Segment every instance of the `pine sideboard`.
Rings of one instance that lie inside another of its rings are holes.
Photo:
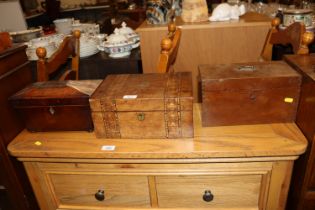
[[[42,210],[69,209],[156,209],[160,208],[169,209],[232,209],[247,210],[251,209],[272,210],[279,210],[285,208],[292,170],[294,162],[306,149],[307,141],[303,135],[294,123],[211,127],[201,127],[200,112],[200,104],[194,104],[194,138],[180,139],[97,139],[93,132],[60,132],[32,133],[25,130],[20,133],[8,147],[11,155],[16,156],[24,165],[40,206]]]

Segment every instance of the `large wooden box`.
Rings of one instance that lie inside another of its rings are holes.
[[[292,122],[295,120],[300,89],[301,81],[301,76],[297,73],[287,64],[281,61],[274,61],[270,62],[262,62],[233,64],[210,66],[212,65],[203,65],[199,66],[199,76],[201,81],[202,107],[202,126],[233,125],[269,123]]]
[[[56,81],[40,82],[34,83],[13,95],[10,99],[11,104],[17,109],[24,120],[27,129],[34,132],[45,131],[71,131],[82,130],[91,131],[93,130],[93,126],[89,104],[89,98],[92,93],[100,82],[99,80],[91,81],[85,80],[87,81]]]
[[[188,138],[193,137],[193,108],[192,85],[192,78],[191,73],[185,72],[179,72],[172,74],[135,74],[109,75],[96,90],[91,97],[90,102],[96,137],[101,138]]]

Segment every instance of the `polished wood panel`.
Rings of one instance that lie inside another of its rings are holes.
[[[34,210],[38,209],[32,190],[26,176],[25,170],[23,168],[22,164],[8,154],[6,147],[20,131],[24,129],[24,125],[23,122],[13,108],[9,103],[8,98],[16,92],[22,89],[32,81],[31,70],[25,52],[26,46],[20,45],[12,45],[14,46],[0,53],[0,122],[0,186],[2,186],[0,197],[4,198],[4,203],[0,203],[0,209],[7,210]]]
[[[295,121],[300,92],[301,77],[296,71],[283,61],[275,61],[271,62],[256,62],[213,65],[199,65],[201,87],[202,101],[202,126],[208,126],[231,125],[268,123],[291,122]]]
[[[49,131],[84,130],[91,131],[93,130],[93,126],[89,104],[90,92],[93,92],[100,82],[99,80],[85,80],[81,81],[73,81],[69,82],[65,81],[50,81],[34,83],[19,91],[9,98],[11,105],[18,111],[21,117],[24,120],[26,128],[30,131],[36,132],[41,131]]]
[[[24,50],[21,50],[21,46],[19,45],[15,45],[9,50],[3,51],[0,55],[0,75],[2,75],[9,71],[13,69],[17,66],[24,64],[27,60],[27,56]],[[25,46],[22,48],[24,49],[27,47]],[[14,56],[8,56],[11,55],[14,54]]]
[[[301,94],[299,106],[298,108],[296,122],[299,127],[308,140],[309,145],[305,153],[295,163],[288,203],[288,210],[313,210],[315,207],[315,197],[314,193],[315,181],[315,141],[314,137],[315,133],[315,109],[314,111],[315,102],[314,98],[315,84],[315,71],[314,73],[315,57],[314,53],[309,55],[285,55],[283,58],[303,76],[301,90]]]

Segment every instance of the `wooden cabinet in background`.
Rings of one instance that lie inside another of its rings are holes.
[[[8,98],[13,94],[22,89],[32,81],[31,69],[25,53],[26,46],[18,45],[14,45],[14,46],[0,53],[0,131],[0,209],[5,210],[33,210],[38,209],[34,196],[24,170],[22,165],[14,158],[9,156],[6,147],[12,140],[24,127],[24,125],[13,108],[9,105]]]
[[[290,191],[287,210],[315,210],[315,108],[315,74],[314,70],[315,62],[315,54],[302,56],[300,55],[285,55],[283,58],[303,76],[300,98],[300,102],[298,108],[296,122],[299,127],[308,140],[308,147],[305,154],[304,154],[297,160],[295,164],[291,188]]]
[[[140,49],[137,48],[132,50],[130,56],[121,58],[112,58],[108,56],[110,54],[101,51],[94,55],[84,58],[80,58],[79,67],[79,80],[90,79],[105,79],[107,75],[114,74],[138,74],[142,73]]]

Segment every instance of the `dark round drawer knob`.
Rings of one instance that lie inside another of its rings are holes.
[[[103,201],[105,199],[104,190],[97,190],[99,191],[95,193],[95,198],[99,201]]]
[[[203,200],[207,202],[209,202],[213,200],[214,199],[214,195],[212,194],[210,190],[205,190],[203,197]]]

